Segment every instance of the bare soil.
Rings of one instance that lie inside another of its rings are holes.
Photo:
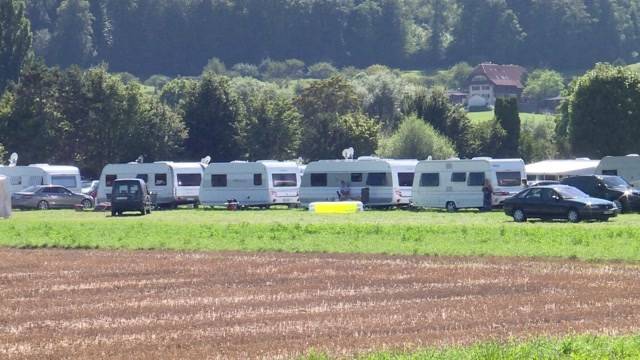
[[[0,358],[245,358],[289,358],[303,354],[312,348],[339,356],[374,350],[400,349],[470,343],[483,340],[590,332],[612,334],[638,332],[640,323],[640,267],[632,264],[595,264],[567,261],[544,261],[520,259],[409,257],[356,255],[135,252],[66,250],[26,250],[0,249]]]

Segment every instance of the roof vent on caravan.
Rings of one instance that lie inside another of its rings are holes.
[[[18,154],[14,152],[14,153],[11,154],[9,160],[9,167],[15,167],[17,164],[18,158]]]
[[[638,154],[632,153],[634,154],[629,154],[625,156],[632,157],[636,157],[640,156],[639,154]]]
[[[145,156],[141,155],[135,160],[135,162],[140,164],[144,162],[144,157]]]
[[[472,160],[492,160],[492,157],[473,157]]]
[[[359,162],[361,160],[378,160],[381,158],[374,156],[362,156],[358,157]]]
[[[229,163],[248,163],[248,161],[244,160],[234,160]]]
[[[342,151],[342,155],[345,160],[351,160],[354,158],[354,154],[355,152],[353,148],[354,147],[350,147],[348,148],[347,148]]]
[[[591,159],[587,157],[578,157],[580,158],[575,158],[575,160],[582,161],[590,161]]]
[[[202,158],[200,162],[205,167],[209,165],[212,159],[211,156],[207,156],[203,158]]]

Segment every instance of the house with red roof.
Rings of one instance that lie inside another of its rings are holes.
[[[496,98],[503,97],[515,97],[519,98],[524,88],[523,82],[527,72],[524,67],[517,65],[502,65],[490,63],[482,63],[475,67],[467,79],[468,93],[468,103],[469,107],[479,107],[494,106]]]

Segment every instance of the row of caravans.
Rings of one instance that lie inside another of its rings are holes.
[[[72,166],[66,166],[43,164],[33,164],[26,166],[16,166],[14,161],[8,166],[0,166],[0,174],[8,178],[8,187],[11,194],[22,190],[28,187],[36,185],[59,185],[64,186],[75,192],[81,192],[81,180],[79,168]]]

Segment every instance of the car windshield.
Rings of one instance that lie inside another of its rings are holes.
[[[555,189],[562,197],[566,199],[577,198],[583,198],[588,197],[590,196],[576,188],[570,187],[563,187],[561,188],[555,188]]]
[[[607,176],[602,178],[602,179],[607,187],[625,187],[625,188],[630,186],[624,179],[618,176]]]

